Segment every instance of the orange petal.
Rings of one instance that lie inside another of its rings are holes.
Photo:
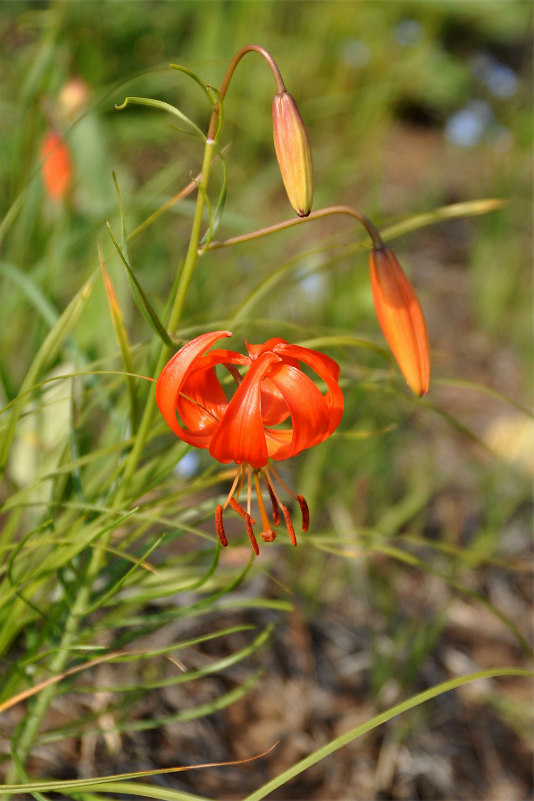
[[[177,400],[189,376],[194,370],[203,353],[220,338],[231,336],[231,332],[225,331],[215,331],[200,336],[183,346],[167,363],[163,369],[157,381],[155,390],[156,402],[166,422],[176,435],[189,444],[203,448],[208,448],[212,434],[212,428],[209,424],[209,416],[206,410],[205,430],[190,431],[184,428],[179,424],[176,416]],[[202,411],[197,409],[195,416],[196,425],[200,425],[199,415]],[[215,400],[216,407],[221,399],[219,395]],[[193,415],[190,408],[186,414]],[[209,403],[209,398],[205,401]]]
[[[281,360],[276,354],[269,352],[263,354],[252,362],[250,367],[229,404],[222,420],[211,441],[209,449],[212,456],[222,463],[233,461],[239,464],[245,462],[256,468],[264,467],[268,460],[268,455],[261,409],[261,381],[273,362]]]
[[[328,408],[322,393],[308,376],[299,369],[288,365],[274,366],[269,376],[284,398],[291,414],[292,430],[292,436],[290,442],[275,449],[270,441],[269,454],[274,459],[285,459],[295,455],[305,449],[323,441],[329,428],[330,416]]]
[[[294,359],[303,362],[322,378],[328,389],[324,397],[325,402],[329,410],[330,418],[328,426],[320,442],[330,436],[337,427],[342,417],[344,406],[344,397],[338,382],[340,373],[339,365],[331,358],[315,350],[296,345],[285,344],[276,346],[274,350],[282,357],[284,363]]]

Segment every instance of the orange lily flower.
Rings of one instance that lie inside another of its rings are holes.
[[[216,507],[215,517],[217,534],[222,545],[227,545],[222,516],[228,504],[243,518],[254,552],[258,554],[259,550],[253,530],[254,520],[251,516],[252,483],[257,497],[262,527],[261,536],[264,541],[275,540],[281,510],[293,546],[297,544],[290,512],[280,501],[275,485],[275,480],[298,502],[302,515],[302,530],[307,531],[309,519],[308,508],[304,498],[291,492],[281,480],[269,460],[284,460],[327,439],[339,425],[343,410],[343,396],[338,383],[340,369],[336,362],[317,351],[291,344],[280,338],[270,339],[262,345],[247,345],[248,355],[224,349],[208,350],[219,338],[232,336],[229,331],[214,331],[200,336],[183,346],[163,368],[156,385],[156,402],[166,422],[178,437],[193,446],[208,449],[211,455],[221,463],[237,462],[238,467],[233,484],[224,504]],[[215,371],[216,365],[223,365],[236,381],[237,387],[230,402]],[[324,394],[300,367],[301,362],[318,375],[327,386]],[[262,496],[260,479],[269,493],[272,505],[272,523],[267,514]],[[246,510],[239,502],[239,495],[247,478],[247,497]],[[291,419],[291,427],[279,427]],[[245,368],[243,376],[237,366]]]
[[[70,187],[72,172],[72,164],[69,149],[59,134],[54,131],[48,131],[43,140],[41,148],[41,159],[45,161],[42,166],[42,175],[45,188],[49,197],[55,200],[64,198]]]
[[[370,259],[370,266],[372,289],[375,308],[380,326],[398,364],[409,386],[416,395],[421,396],[429,392],[430,366],[428,335],[422,309],[413,287],[400,265],[394,253],[387,247],[371,250]]]

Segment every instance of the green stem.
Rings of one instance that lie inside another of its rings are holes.
[[[174,299],[169,318],[168,331],[173,335],[178,325],[183,309],[187,293],[199,255],[198,250],[200,239],[203,209],[210,171],[214,141],[209,139],[206,144],[190,240],[176,295]],[[155,406],[155,399],[152,387],[150,387],[142,418],[133,447],[128,457],[120,485],[118,489],[113,508],[117,510],[122,502],[131,480],[139,463],[146,440],[151,427],[152,417]],[[162,344],[156,365],[155,376],[159,375],[169,355],[169,347]]]

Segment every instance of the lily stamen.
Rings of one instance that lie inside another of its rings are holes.
[[[223,510],[227,508],[228,504],[233,500],[234,493],[239,499],[239,496],[243,481],[244,477],[244,470],[245,466],[243,464],[237,472],[233,482],[232,486],[224,504],[223,505]]]
[[[309,513],[305,516],[303,512],[303,503],[307,513],[308,508],[307,504],[303,496],[295,495],[281,480],[272,466],[264,468],[265,475],[265,479],[269,486],[278,505],[282,512],[288,533],[292,544],[296,546],[297,542],[291,515],[289,509],[281,502],[275,489],[273,480],[269,474],[269,467],[274,476],[293,498],[298,501],[301,509],[302,517],[302,528],[303,532],[307,531],[309,520]]]
[[[269,494],[271,500],[272,506],[273,524],[274,522],[275,527],[279,525],[280,521],[279,509],[280,503],[274,490],[264,469],[261,472],[262,477]]]
[[[245,520],[246,528],[248,536],[255,554],[255,555],[259,555],[259,547],[253,531],[251,519],[250,515],[247,514]]]
[[[265,507],[261,492],[261,488],[259,478],[258,471],[254,471],[254,479],[258,504],[259,507],[262,525],[262,529],[261,536],[264,541],[269,542],[273,541],[276,537],[276,533],[271,526]]]
[[[289,510],[285,505],[281,505],[281,509],[291,542],[295,546],[297,546],[297,542],[292,520]]]
[[[215,523],[216,531],[218,538],[220,542],[223,547],[227,547],[228,543],[225,533],[223,523],[223,507],[219,503],[215,510]]]
[[[272,465],[265,469],[267,476],[269,469],[278,482],[298,503],[300,508],[302,520],[302,532],[307,532],[309,525],[309,510],[306,499],[301,495],[293,493],[287,485],[282,480]]]
[[[235,498],[231,498],[229,504],[235,512],[236,511],[245,521],[248,516],[252,524],[255,524],[256,522],[244,508],[239,503]]]
[[[307,502],[305,498],[301,495],[297,495],[297,500],[299,504],[301,512],[302,522],[301,526],[303,532],[307,532],[309,525],[309,510]]]

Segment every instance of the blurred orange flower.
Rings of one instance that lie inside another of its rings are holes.
[[[41,146],[42,176],[46,192],[49,197],[55,200],[63,199],[69,191],[72,175],[72,164],[69,149],[60,135],[56,131],[50,130],[45,135]]]

